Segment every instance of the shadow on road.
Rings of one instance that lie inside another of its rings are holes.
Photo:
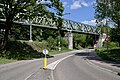
[[[115,62],[101,59],[95,52],[96,51],[92,51],[90,52],[86,52],[76,53],[75,56],[83,56],[83,58],[85,58],[89,60],[93,60],[98,61],[101,63],[111,64],[111,66],[114,66],[120,68],[120,62]]]

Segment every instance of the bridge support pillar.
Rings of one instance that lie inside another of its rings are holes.
[[[93,45],[96,47],[101,47],[105,44],[103,44],[105,40],[105,38],[108,36],[104,33],[99,36],[99,41],[98,39],[97,44]]]
[[[71,31],[67,32],[65,36],[68,42],[68,49],[73,49],[73,36]]]

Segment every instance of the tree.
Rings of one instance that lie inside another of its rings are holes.
[[[84,47],[85,47],[85,44],[87,35],[83,34],[74,33],[73,36],[74,42],[74,46],[75,48],[79,46]]]
[[[119,42],[120,42],[120,29],[118,29],[112,28],[110,31],[110,41],[117,42],[119,43],[119,46],[120,44]],[[117,36],[116,37],[116,35],[117,35]]]
[[[120,30],[120,6],[119,8],[120,4],[120,1],[118,0],[96,0],[95,9],[95,17],[97,20],[97,22],[101,22],[103,20],[107,20],[108,22],[108,20],[113,23],[114,23],[114,26],[116,30]],[[119,33],[118,35],[117,33],[116,36],[120,37]],[[120,41],[118,40],[116,41],[119,41],[120,44]]]
[[[120,6],[119,8],[120,4],[119,0],[96,0],[95,9],[95,18],[99,21],[101,21],[107,18],[108,19],[109,19],[116,24],[114,25],[119,28],[120,26],[120,22],[119,24],[120,20],[120,15],[119,10],[120,12]]]
[[[44,0],[46,1],[40,0],[0,0],[0,18],[5,19],[5,25],[4,27],[5,31],[4,38],[4,42],[0,45],[2,45],[4,49],[7,44],[8,40],[8,35],[10,34],[12,26],[13,26],[13,22],[14,20],[27,19],[31,20],[33,18],[37,15],[38,16],[42,16],[46,14],[46,15],[54,17],[56,15],[61,16],[64,9],[61,2],[59,1],[61,0]],[[55,10],[56,14],[51,12],[48,9],[47,11],[47,7]]]
[[[48,40],[47,38],[48,45],[50,49],[55,49],[57,43],[56,39],[52,38],[52,36],[49,36]]]

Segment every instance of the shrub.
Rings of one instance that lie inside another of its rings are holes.
[[[68,45],[68,42],[64,39],[66,38],[61,38],[60,42],[61,40],[61,47],[66,47],[67,49]]]
[[[118,47],[119,47],[119,43],[117,42],[108,42],[108,46],[109,48]],[[107,45],[107,43],[104,43],[104,47],[106,47]]]
[[[10,41],[7,46],[6,49],[6,51],[2,53],[1,53],[0,57],[4,57],[8,59],[15,59],[20,60],[29,59],[42,57],[45,55],[42,54],[42,50],[45,48],[47,48],[47,42],[36,42],[22,41]]]
[[[120,61],[120,48],[116,47],[111,48],[107,49],[109,50],[108,52],[106,48],[99,48],[95,49],[96,52],[98,56],[99,56],[103,59],[105,60],[116,61]]]
[[[52,38],[52,36],[51,36],[47,39],[48,45],[48,47],[51,49],[56,49],[57,42],[56,39]]]

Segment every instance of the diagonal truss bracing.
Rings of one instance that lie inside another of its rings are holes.
[[[62,24],[61,29],[64,29],[74,31],[85,33],[94,34],[100,34],[100,28],[96,26],[93,26],[85,24],[78,22],[73,21],[71,20],[63,19],[63,26]],[[43,25],[51,27],[57,27],[57,19],[55,20],[53,20],[49,18],[46,17],[48,16],[44,16],[42,17],[38,17],[34,18],[31,22],[35,24]]]
[[[99,35],[100,33],[100,27],[94,26],[92,26],[78,22],[73,21],[71,20],[63,19],[63,22],[61,23],[63,23],[61,27],[60,25],[61,29],[61,30],[65,30],[75,32],[82,33],[85,34],[83,33],[88,34],[94,34]],[[25,25],[30,25],[37,26],[45,28],[57,29],[57,21],[58,19],[57,18],[53,20],[52,18],[49,18],[46,16],[39,17],[37,16],[32,19],[33,20],[28,21],[26,20],[14,21],[14,23],[19,23]],[[1,21],[6,21],[2,19],[0,21],[3,20]]]

